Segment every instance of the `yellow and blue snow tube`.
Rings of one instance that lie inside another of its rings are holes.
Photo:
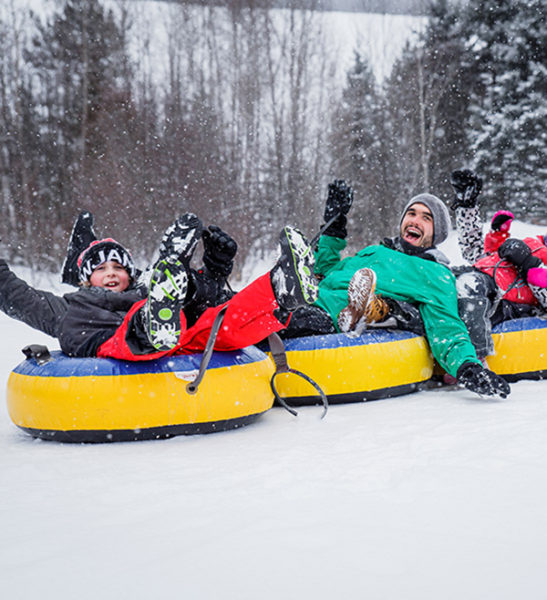
[[[331,404],[370,400],[397,396],[417,390],[420,383],[430,380],[433,370],[433,360],[427,343],[424,338],[408,332],[372,329],[355,338],[344,334],[333,334],[313,336],[284,340],[289,367],[306,374],[322,388]],[[278,392],[289,404],[302,405],[318,403],[318,398],[311,385],[302,379],[290,374],[277,377],[276,385]]]
[[[187,393],[186,386],[198,375],[202,354],[174,356],[154,361],[132,362],[101,358],[70,358],[59,352],[51,352],[52,360],[41,365],[33,358],[28,359],[14,369],[8,380],[7,399],[9,415],[15,424],[35,437],[66,442],[97,442],[143,440],[164,438],[185,434],[196,434],[227,430],[251,423],[272,406],[273,402],[270,379],[274,370],[272,360],[257,348],[251,347],[235,352],[216,352],[212,354],[206,374],[195,395]]]
[[[520,379],[538,379],[547,378],[547,319],[534,317],[517,319],[503,322],[493,328],[493,335],[495,354],[486,358],[489,368],[509,381],[516,381]]]

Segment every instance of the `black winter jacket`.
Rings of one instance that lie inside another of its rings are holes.
[[[116,330],[122,323],[126,314],[130,310],[134,303],[145,297],[145,290],[141,288],[130,288],[123,292],[113,292],[99,287],[90,287],[65,295],[64,298],[69,305],[66,313],[59,323],[58,337],[62,351],[69,356],[82,357],[96,356],[98,348],[108,339],[113,336]]]
[[[75,292],[59,296],[47,291],[37,290],[15,275],[9,268],[5,260],[0,259],[0,309],[9,316],[51,336],[58,338],[63,352],[70,356],[96,356],[98,348],[111,337],[123,321],[125,315],[134,304],[145,297],[146,289],[131,287],[126,291],[120,293],[94,287],[81,289]]]

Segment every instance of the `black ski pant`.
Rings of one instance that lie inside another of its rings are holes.
[[[473,268],[465,268],[456,272],[456,285],[458,297],[458,310],[460,317],[466,325],[472,343],[479,358],[483,358],[494,353],[494,346],[492,336],[492,326],[504,321],[532,315],[535,308],[531,305],[516,303],[499,299],[500,291],[493,278],[489,275]]]

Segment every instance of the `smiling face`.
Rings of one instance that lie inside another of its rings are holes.
[[[91,275],[89,281],[92,286],[103,288],[117,292],[122,292],[128,288],[130,281],[130,276],[124,267],[120,264],[114,261],[108,261],[97,266]]]
[[[414,203],[409,207],[402,220],[400,230],[400,237],[407,242],[415,246],[427,248],[433,246],[434,225],[433,216],[428,207],[421,203]]]

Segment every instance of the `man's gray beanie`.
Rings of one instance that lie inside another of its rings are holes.
[[[451,228],[450,215],[447,207],[439,198],[434,195],[427,193],[423,193],[415,196],[410,200],[404,208],[401,219],[401,223],[407,211],[413,204],[420,203],[425,205],[431,212],[433,216],[434,227],[433,244],[435,246],[445,241]]]

